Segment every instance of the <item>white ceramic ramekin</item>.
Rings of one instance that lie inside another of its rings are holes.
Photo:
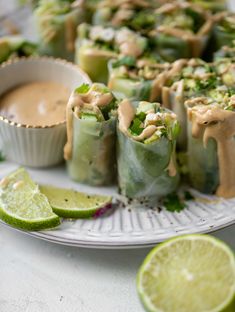
[[[39,127],[35,127],[31,125],[25,125],[12,122],[0,115],[0,146],[5,157],[10,160],[25,166],[36,167],[46,167],[56,165],[63,161],[63,150],[66,140],[66,121],[51,126]],[[60,83],[67,87],[72,91],[78,86],[83,83],[91,83],[89,78],[78,66],[63,60],[46,57],[31,57],[29,58],[20,58],[3,63],[0,67],[0,96],[9,90],[21,84],[36,81],[50,81]]]

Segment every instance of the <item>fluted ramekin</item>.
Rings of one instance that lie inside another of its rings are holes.
[[[58,164],[63,161],[63,150],[66,140],[66,121],[64,120],[56,124],[49,126],[42,126],[26,125],[13,122],[0,115],[0,146],[4,155],[7,159],[25,166],[42,168],[52,166]],[[19,58],[3,63],[0,67],[0,96],[9,90],[19,85],[31,82],[42,81],[47,81],[56,82],[68,87],[71,91],[82,83],[91,83],[89,78],[78,66],[63,60],[46,57],[31,57],[29,58]]]

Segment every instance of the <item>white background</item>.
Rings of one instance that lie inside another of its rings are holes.
[[[143,312],[136,293],[135,285],[136,273],[141,263],[150,249],[128,250],[92,250],[56,245],[30,237],[0,225],[0,312]],[[218,231],[215,235],[224,240],[235,249],[235,225],[224,230]],[[13,1],[0,0],[0,15],[12,8]],[[235,1],[231,0],[232,4],[235,9]]]

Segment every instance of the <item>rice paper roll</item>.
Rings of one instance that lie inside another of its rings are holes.
[[[135,57],[127,56],[125,57],[121,57],[118,59],[109,61],[108,67],[109,69],[109,76],[108,87],[115,92],[119,93],[123,98],[128,98],[135,101],[151,101],[149,102],[159,101],[161,98],[161,90],[167,78],[167,71],[170,67],[170,63],[163,63],[157,62],[155,58],[149,57],[144,57],[137,59]]]
[[[155,27],[155,19],[154,8],[156,8],[157,4],[155,0],[102,0],[98,5],[96,12],[93,16],[92,21],[94,25],[98,25],[109,26],[115,28],[120,28],[124,26],[134,31],[142,34],[146,34]]]
[[[177,2],[168,3],[155,10],[156,20],[156,24],[155,29],[149,32],[148,34],[156,52],[164,59],[169,62],[172,62],[180,58],[185,58],[200,57],[205,49],[208,41],[211,30],[213,25],[213,21],[210,13],[195,5],[185,2]]]
[[[214,16],[214,19],[215,23],[213,33],[214,39],[214,43],[216,50],[220,49],[224,46],[230,46],[232,45],[234,40],[235,40],[235,13],[231,12],[222,12]]]
[[[35,43],[31,42],[20,36],[6,36],[0,38],[0,63],[12,58],[17,57],[25,56],[26,57],[37,54],[37,46]]]
[[[108,185],[114,182],[116,175],[116,155],[115,151],[116,137],[116,118],[117,100],[109,89],[104,85],[95,83],[91,86],[83,85],[76,89],[71,96],[67,108],[67,142],[64,151],[64,156],[67,162],[67,167],[69,175],[75,181],[91,185]]]
[[[132,103],[126,99],[120,103],[118,110],[118,127],[117,125],[118,141],[117,159],[118,163],[118,183],[121,194],[131,198],[158,198],[174,191],[178,185],[179,177],[175,162],[175,146],[176,140],[179,130],[179,125],[174,114],[170,111],[162,107],[157,103],[142,102]]]
[[[180,150],[186,150],[187,144],[187,115],[184,103],[187,99],[204,94],[208,89],[211,89],[220,84],[220,79],[217,77],[212,64],[209,64],[200,59],[191,59],[189,60],[178,60],[172,65],[172,69],[168,73],[168,78],[162,90],[162,98],[163,106],[168,108],[172,110],[177,116],[177,118],[181,126],[181,131],[178,137],[177,142],[177,148]]]
[[[38,6],[35,10],[34,13],[39,39],[39,44],[40,48],[39,50],[42,55],[47,55],[66,59],[70,61],[74,61],[76,30],[77,26],[87,20],[89,16],[88,10],[86,8],[85,1],[81,1],[51,0],[41,0]]]
[[[188,166],[191,185],[198,190],[204,193],[210,194],[214,193],[218,196],[226,198],[230,198],[235,196],[235,164],[234,160],[235,152],[235,99],[234,90],[230,90],[223,86],[209,93],[207,97],[200,97],[191,99],[185,102],[187,108],[188,122]]]
[[[107,83],[108,79],[108,61],[117,58],[119,55],[137,57],[141,56],[147,48],[147,39],[132,31],[126,28],[123,28],[116,30],[110,27],[96,26],[92,26],[87,24],[83,24],[78,27],[78,36],[76,42],[76,62],[90,77],[95,82]]]

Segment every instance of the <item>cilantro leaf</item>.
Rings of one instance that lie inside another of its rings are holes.
[[[210,76],[209,78],[205,80],[201,79],[197,79],[196,82],[196,88],[195,86],[196,91],[206,90],[209,89],[216,88],[217,84],[217,78],[214,74],[213,76]]]
[[[75,89],[76,94],[77,93],[84,94],[88,92],[90,88],[90,85],[88,84],[83,84],[81,85]]]
[[[130,127],[131,132],[135,135],[140,135],[144,129],[145,128],[141,127],[142,121],[137,117],[135,117]]]
[[[186,206],[185,202],[182,202],[179,197],[176,193],[172,193],[165,197],[163,201],[163,205],[164,205],[167,211],[174,212],[179,212],[183,210]]]
[[[140,121],[141,119],[142,123],[144,121],[146,117],[146,113],[142,112],[140,112],[137,116]]]

